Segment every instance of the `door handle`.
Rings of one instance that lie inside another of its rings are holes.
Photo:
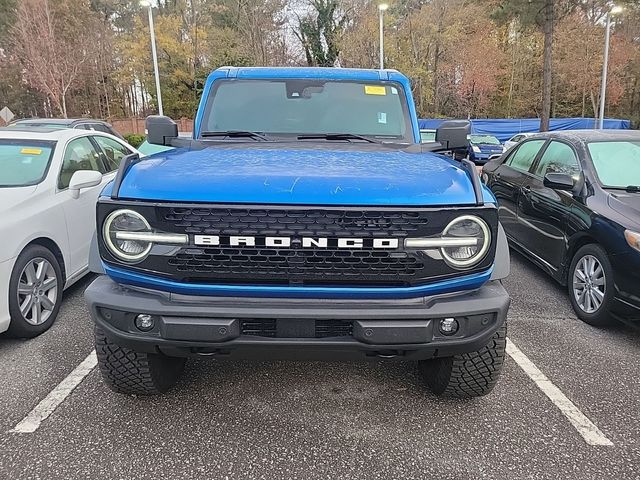
[[[495,173],[495,178],[498,179],[502,178],[501,177],[501,174],[498,172]]]
[[[531,191],[531,186],[529,185],[525,185],[523,188],[524,191],[528,193]]]

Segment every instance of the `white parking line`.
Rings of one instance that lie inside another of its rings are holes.
[[[13,428],[10,432],[15,433],[32,433],[36,431],[44,420],[46,420],[55,410],[97,365],[97,359],[95,349],[64,379],[42,400],[34,407],[32,411]]]
[[[559,409],[589,445],[598,446],[612,446],[613,444],[573,403],[563,394],[561,390],[552,383],[521,350],[508,338],[506,350],[508,354],[535,383],[538,387]]]

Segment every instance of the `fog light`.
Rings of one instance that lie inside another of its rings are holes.
[[[155,324],[154,317],[150,315],[146,314],[139,314],[135,320],[135,324],[138,329],[142,331],[149,331],[154,328]]]
[[[440,321],[439,328],[440,332],[444,335],[453,335],[458,331],[459,327],[458,321],[454,318],[445,318]]]

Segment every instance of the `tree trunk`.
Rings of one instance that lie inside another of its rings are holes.
[[[542,109],[540,127],[540,131],[548,131],[550,119],[552,80],[552,52],[553,38],[554,16],[554,0],[545,0],[545,4],[544,23],[543,27],[544,33],[544,51],[543,74],[543,88]]]

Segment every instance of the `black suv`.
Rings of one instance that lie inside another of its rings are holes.
[[[30,119],[23,119],[12,122],[9,126],[12,127],[29,128],[33,127],[58,128],[82,129],[99,131],[113,135],[124,140],[124,138],[107,122],[100,120],[86,118],[68,119],[44,118],[34,118]]]
[[[581,130],[538,134],[530,137],[501,157],[486,164],[483,169],[482,180],[492,189],[498,200],[500,219],[511,245],[541,267],[560,283],[567,286],[572,305],[579,318],[590,324],[600,326],[606,324],[612,316],[624,320],[640,320],[640,131]]]

